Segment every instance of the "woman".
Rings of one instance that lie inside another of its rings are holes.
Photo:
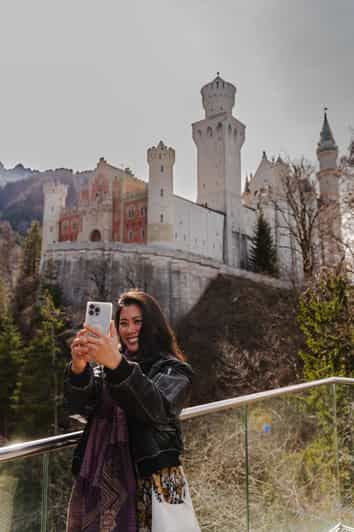
[[[179,530],[186,532],[199,530],[194,514],[180,459],[182,443],[179,415],[188,397],[191,388],[192,370],[184,360],[173,333],[154,298],[142,291],[132,290],[122,295],[119,300],[114,326],[112,321],[110,336],[105,336],[87,326],[77,334],[72,344],[72,361],[66,371],[65,386],[65,399],[71,411],[88,417],[88,422],[82,439],[74,455],[73,468],[76,477],[68,512],[68,531],[141,532]],[[88,361],[95,361],[99,366],[93,369]],[[168,525],[161,522],[168,519]]]

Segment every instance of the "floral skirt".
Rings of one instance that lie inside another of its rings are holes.
[[[138,532],[151,532],[152,522],[152,489],[160,502],[163,500],[170,504],[180,504],[184,502],[186,491],[186,481],[182,466],[173,466],[175,467],[164,468],[150,478],[144,479],[139,479],[137,483],[137,510]]]

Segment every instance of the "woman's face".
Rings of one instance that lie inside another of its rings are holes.
[[[128,350],[129,352],[136,353],[139,349],[139,336],[142,326],[142,310],[138,305],[132,304],[122,308],[120,313],[119,324],[119,328],[118,332],[121,341]]]

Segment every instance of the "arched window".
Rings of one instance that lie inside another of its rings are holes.
[[[164,193],[164,191],[162,187],[160,190],[160,196],[163,197]]]
[[[210,126],[207,128],[207,132],[208,136],[210,136],[211,137],[213,133],[212,134],[212,129]]]
[[[160,214],[160,223],[163,223],[164,219],[164,215],[162,214]]]
[[[97,242],[95,241],[100,241],[102,240],[100,231],[96,229],[94,229],[91,233],[90,237],[90,241]]]
[[[160,168],[161,173],[165,172],[164,171],[164,167],[162,164]]]

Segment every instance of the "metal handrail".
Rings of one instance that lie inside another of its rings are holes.
[[[354,378],[333,377],[323,379],[279,388],[262,392],[259,392],[238,397],[204,404],[192,407],[184,408],[179,419],[184,420],[225,410],[235,408],[258,401],[291,394],[311,388],[331,384],[349,384],[354,385]],[[82,433],[82,430],[32,441],[12,444],[0,448],[0,463],[16,459],[22,457],[32,456],[61,449],[75,445],[78,441]]]

